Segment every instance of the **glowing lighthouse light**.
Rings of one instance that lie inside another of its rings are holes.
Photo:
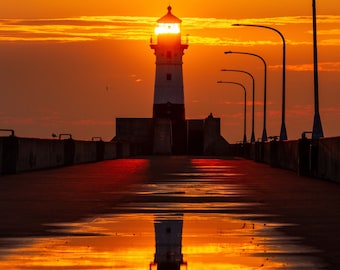
[[[175,23],[159,23],[157,27],[155,29],[155,33],[156,35],[161,34],[179,34],[180,32],[180,28],[179,24]]]
[[[170,7],[172,6],[168,6],[168,13],[157,21],[157,26],[155,29],[155,33],[156,35],[163,34],[179,34],[180,32],[180,25],[182,21],[171,13],[172,8]]]

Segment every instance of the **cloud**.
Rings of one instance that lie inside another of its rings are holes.
[[[340,62],[319,62],[318,65],[318,69],[319,71],[328,72],[340,72]],[[286,70],[291,71],[299,72],[312,71],[314,70],[314,65],[312,64],[300,64],[298,65],[286,65]],[[282,69],[282,65],[272,65],[268,67],[268,68],[272,70],[280,70]]]
[[[152,34],[158,18],[154,17],[120,16],[83,16],[79,17],[50,19],[0,19],[0,41],[32,41],[39,42],[43,41],[60,42],[69,42],[104,39],[125,40],[148,40]],[[282,26],[287,25],[302,25],[311,23],[311,17],[307,16],[289,16],[285,17],[259,18],[239,20],[231,19],[205,18],[183,18],[182,29],[184,33],[190,33],[190,43],[218,46],[233,45],[240,45],[251,46],[259,44],[266,45],[277,45],[280,41],[261,40],[251,41],[253,40],[244,41],[237,38],[226,37],[225,32],[227,29],[236,28],[231,25],[237,23],[269,25],[273,26],[278,25]],[[333,25],[340,25],[340,16],[328,15],[330,16],[318,16],[318,24],[332,25],[332,29],[324,29],[319,31],[319,35],[332,36],[336,36],[340,35],[340,30]],[[320,45],[340,45],[340,38],[331,38],[333,39],[321,40]],[[288,40],[287,43],[295,45],[310,44],[310,42]]]
[[[321,113],[326,115],[333,116],[340,116],[340,106],[336,106],[338,107],[321,107],[320,110]]]
[[[0,34],[0,40],[5,41],[58,41],[69,42],[89,40],[107,39],[128,40],[144,40],[148,39],[155,24],[156,18],[149,17],[109,16],[86,16],[82,17],[72,18],[48,19],[21,20],[19,19],[4,19],[0,20],[1,31]]]
[[[41,112],[46,114],[42,115],[29,117],[21,116],[7,115],[4,113],[0,113],[0,125],[3,127],[7,127],[19,125],[40,126],[60,125],[77,126],[112,126],[112,120],[84,119],[67,119],[58,112],[53,112],[43,111]]]
[[[340,29],[329,29],[325,30],[318,30],[318,36],[323,35],[332,35],[330,36],[340,35]],[[312,33],[311,31],[310,33]]]
[[[223,104],[228,105],[244,105],[244,101],[240,102],[242,101],[224,101]],[[264,104],[262,101],[255,101],[255,106],[263,106]],[[248,101],[246,102],[247,106],[252,106],[252,101]],[[266,104],[269,105],[273,104],[273,102],[267,102]]]
[[[325,39],[320,42],[318,42],[318,45],[331,46],[339,46],[340,44],[340,39]]]
[[[112,120],[105,120],[87,119],[78,119],[76,120],[64,120],[61,122],[69,125],[82,126],[112,126],[113,124]]]
[[[313,109],[312,105],[296,105],[288,109],[287,110],[286,112],[288,117],[296,118],[297,117],[311,117],[309,116],[313,115]]]
[[[280,119],[282,114],[281,110],[277,109],[278,110],[270,109],[268,110],[267,111],[267,115],[271,118],[279,118],[280,116]]]
[[[20,117],[4,116],[0,116],[0,122],[1,126],[6,127],[6,126],[19,125],[30,125],[34,123],[36,121],[31,117]]]
[[[139,83],[143,81],[141,78],[139,78],[136,74],[132,74],[128,76],[133,79],[134,82]]]
[[[236,101],[238,102],[230,101],[224,101],[223,104],[228,105],[244,105],[244,102]]]
[[[183,18],[182,26],[188,30],[217,29],[235,28],[231,24],[238,24],[236,23],[245,24],[258,24],[262,25],[273,26],[293,24],[311,24],[312,20],[312,16],[284,16],[280,17],[256,18],[249,18],[240,20],[230,19],[204,18]],[[318,23],[333,24],[338,24],[340,21],[340,16],[325,15],[323,16],[318,16]]]
[[[291,118],[296,118],[298,117],[303,118],[310,117],[314,115],[314,106],[312,105],[296,105],[286,109],[287,116]],[[321,114],[322,114],[328,117],[330,115],[335,116],[339,116],[340,114],[340,106],[333,106],[331,107],[321,107],[320,110]],[[282,113],[279,111],[277,111],[273,114]]]
[[[208,37],[210,36],[204,36],[190,35],[188,38],[190,44],[194,44],[212,46],[238,46],[240,45],[245,46],[266,45],[281,45],[281,42],[277,42],[268,40],[255,40],[257,41],[250,40],[246,41],[233,38],[226,37],[220,36]]]

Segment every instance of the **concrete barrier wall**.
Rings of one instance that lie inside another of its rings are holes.
[[[35,139],[20,138],[18,141],[18,154],[16,166],[16,172],[19,172],[33,170],[62,166],[64,162],[64,146],[63,141],[49,140]]]
[[[262,162],[269,164],[270,164],[270,143],[262,143],[263,145],[263,149]]]
[[[104,149],[103,158],[104,160],[108,160],[117,158],[117,152],[116,145],[113,143],[104,143]]]
[[[75,141],[71,139],[63,140],[55,140],[28,138],[20,138],[12,136],[8,137],[0,137],[0,174],[10,174],[27,171],[52,168],[76,164],[93,162],[117,158],[117,146],[115,143],[98,141]],[[126,157],[129,156],[128,146],[124,146],[122,152],[122,156]]]
[[[272,166],[272,167],[276,167],[283,168],[291,170],[297,170],[298,150],[298,141],[286,141],[282,142],[278,141],[273,141],[269,142],[263,143],[258,142],[254,143],[248,143],[242,146],[244,150],[243,152],[243,156],[248,159],[254,160],[254,161],[266,163]]]
[[[334,137],[336,138],[305,139],[286,141],[274,141],[263,143],[246,144],[241,146],[239,145],[234,145],[236,154],[255,161],[269,164],[270,166],[294,171],[301,175],[325,179],[340,183],[340,137]]]
[[[1,150],[2,153],[0,158],[1,160],[1,174],[5,173],[6,174],[15,173],[16,171],[16,167],[18,156],[18,140],[17,138],[13,136],[8,136],[10,137],[2,137],[0,138]]]
[[[75,148],[74,159],[74,164],[78,164],[91,162],[95,162],[97,161],[96,156],[96,151],[97,149],[96,142],[88,141],[74,141]]]
[[[2,174],[3,168],[3,141],[1,137],[0,139],[0,175]]]
[[[132,155],[131,146],[128,142],[121,141],[114,143],[110,142],[94,141],[54,140],[19,138],[12,136],[7,137],[0,137],[0,174],[11,174],[19,172],[65,166],[82,163],[94,162],[104,160],[129,157]],[[340,136],[335,138],[309,139],[301,139],[297,141],[275,141],[263,143],[231,145],[234,154],[240,156],[260,162],[266,163],[272,166],[295,171],[301,175],[316,177],[333,181],[340,183]]]
[[[283,142],[278,142],[278,147],[277,151],[278,157],[278,167],[290,170],[297,171],[298,169],[298,162],[299,156],[298,145],[298,141],[285,141]]]
[[[332,180],[336,182],[340,183],[340,136],[335,138],[326,138],[318,140],[318,165],[317,172],[318,176],[324,179]]]

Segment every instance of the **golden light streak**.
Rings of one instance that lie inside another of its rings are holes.
[[[336,35],[340,35],[340,29],[330,29],[326,30],[319,30],[318,33],[319,37],[321,35],[332,35],[332,36]],[[308,32],[311,33],[312,33],[312,31]]]
[[[330,72],[340,72],[340,62],[320,62],[319,65],[319,71]],[[313,64],[301,64],[297,65],[286,65],[286,69],[290,71],[302,72],[309,71],[307,72],[315,70]],[[278,70],[282,69],[282,65],[272,65],[268,67],[268,68],[272,70]]]

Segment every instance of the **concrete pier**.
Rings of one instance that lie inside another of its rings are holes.
[[[263,227],[277,226],[277,230],[282,234],[278,240],[277,245],[288,250],[285,258],[289,261],[290,256],[298,256],[298,260],[315,261],[314,268],[307,269],[338,269],[340,265],[340,228],[340,186],[334,183],[300,176],[291,171],[274,168],[267,165],[243,159],[205,158],[163,156],[132,159],[120,159],[67,167],[57,169],[3,176],[0,179],[1,198],[0,211],[3,217],[0,225],[0,250],[7,249],[8,241],[1,241],[13,237],[17,239],[24,237],[59,236],[64,233],[53,230],[53,224],[76,223],[105,215],[126,213],[130,216],[142,213],[174,213],[179,212],[183,215],[235,215],[244,220],[244,224],[251,224]],[[301,247],[297,253],[296,249],[289,251],[289,239],[294,239],[294,246]],[[275,259],[276,254],[265,254],[269,260]],[[156,194],[151,191],[156,186],[160,189]],[[300,257],[299,252],[307,254]],[[2,258],[7,258],[3,253]],[[268,233],[267,238],[272,237]],[[276,224],[287,224],[282,226]]]

